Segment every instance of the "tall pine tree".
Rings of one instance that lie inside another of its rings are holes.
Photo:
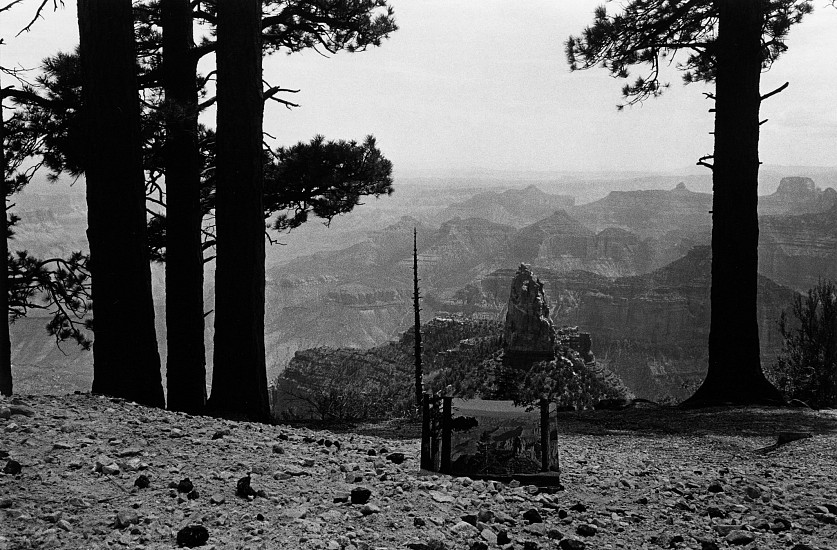
[[[261,20],[261,2],[257,0],[219,0],[217,6],[217,77],[216,198],[216,269],[214,359],[212,389],[207,407],[215,414],[240,416],[262,421],[269,421],[269,411],[264,340],[265,276],[265,231],[263,201],[263,123]]]
[[[9,331],[8,308],[9,299],[8,276],[0,276],[0,314],[4,314],[0,325],[0,394],[8,396],[12,395],[13,389],[13,383],[11,367],[11,347]],[[0,96],[0,197],[3,207],[2,220],[0,220],[0,259],[0,275],[8,274],[8,237],[6,227],[6,198],[8,194],[5,146],[5,122],[3,110],[3,101],[4,97]],[[2,39],[0,39],[0,45],[2,45]]]
[[[163,106],[165,125],[165,137],[163,161],[166,185],[165,247],[166,269],[167,393],[169,409],[197,414],[203,410],[206,399],[206,382],[204,336],[203,271],[201,187],[201,165],[198,146],[198,121],[197,56],[193,51],[193,20],[190,0],[161,0],[162,50],[162,82],[165,98]]]
[[[82,119],[84,127],[84,150],[82,162],[86,176],[90,256],[95,331],[93,392],[120,397],[152,406],[165,406],[155,330],[149,257],[146,240],[145,188],[140,133],[140,108],[137,94],[136,61],[131,0],[79,0],[78,13],[82,83]]]
[[[713,197],[711,317],[708,376],[688,405],[731,403],[782,403],[781,394],[765,379],[760,362],[756,301],[758,224],[757,209],[759,110],[763,97],[759,90],[760,73],[787,49],[784,42],[790,27],[812,10],[808,0],[632,0],[617,14],[608,14],[604,6],[596,10],[594,23],[578,37],[570,37],[565,45],[572,70],[602,65],[615,77],[628,78],[630,69],[638,64],[649,68],[648,73],[625,85],[622,92],[629,105],[661,94],[666,84],[659,81],[662,58],[684,50],[690,52],[680,64],[686,82],[715,82],[715,152],[698,162],[713,169]]]

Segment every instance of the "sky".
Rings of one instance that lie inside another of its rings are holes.
[[[697,158],[712,151],[712,118],[704,84],[683,86],[674,68],[666,75],[673,86],[660,98],[617,112],[623,82],[610,77],[604,69],[570,72],[564,54],[564,40],[589,24],[599,0],[527,0],[512,3],[496,0],[390,0],[400,29],[379,47],[355,54],[342,53],[326,58],[314,52],[274,55],[263,62],[266,81],[301,91],[288,98],[302,106],[292,111],[269,101],[265,113],[265,130],[276,138],[276,145],[289,145],[323,133],[328,139],[357,139],[373,133],[383,153],[394,162],[396,177],[476,171],[548,172],[553,171],[691,171]],[[761,78],[764,93],[788,81],[789,88],[763,104],[760,155],[763,162],[774,165],[837,166],[837,13],[825,0],[815,0],[815,13],[791,31],[788,52]],[[37,0],[28,0],[12,12],[0,14],[0,34],[7,43],[0,51],[4,65],[37,66],[41,58],[56,51],[71,49],[78,42],[75,3],[70,0],[56,13],[46,12],[29,33],[14,37],[31,16]]]

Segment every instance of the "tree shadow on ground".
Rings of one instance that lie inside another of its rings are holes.
[[[686,410],[673,407],[652,406],[619,410],[562,412],[557,414],[557,428],[559,433],[597,435],[671,435],[694,436],[711,435],[757,437],[773,437],[782,432],[803,432],[815,435],[837,433],[837,410],[827,411],[816,411],[805,409],[770,407],[717,407]]]

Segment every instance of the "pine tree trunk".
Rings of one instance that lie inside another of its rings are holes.
[[[719,5],[719,30],[717,44],[716,106],[713,188],[711,315],[708,374],[702,385],[685,405],[782,403],[781,395],[765,378],[761,368],[757,317],[758,235],[757,196],[759,161],[758,157],[762,21],[762,0],[716,0]]]
[[[8,191],[6,183],[5,131],[5,122],[3,118],[2,98],[0,98],[0,197],[3,203],[2,230],[3,234],[0,240],[0,271],[3,275],[0,279],[0,311],[4,312],[3,322],[0,328],[0,394],[10,396],[13,392],[13,381],[11,367],[11,353],[8,316],[9,302],[8,259],[8,240],[7,229],[6,200]]]
[[[86,134],[84,167],[86,176],[92,295],[94,302],[94,369],[93,392],[115,396],[153,406],[165,406],[155,330],[149,258],[146,240],[145,192],[140,133],[140,113],[135,70],[136,63],[131,0],[80,0],[78,4],[83,111]]]
[[[241,416],[262,421],[270,420],[264,348],[265,254],[264,242],[262,118],[263,114],[259,0],[219,0],[217,14],[217,166],[215,330],[212,392],[208,404],[214,414]]]
[[[167,382],[169,409],[195,414],[203,411],[206,399],[203,298],[203,257],[201,243],[200,163],[198,149],[198,93],[196,83],[197,59],[192,53],[193,40],[191,7],[189,0],[163,0],[161,4],[161,20],[163,28],[163,86],[165,94],[166,138],[164,153],[166,181],[166,276]]]
[[[417,230],[414,228],[413,272],[414,276],[414,355],[415,369],[415,393],[416,405],[420,407],[422,403],[424,390],[423,383],[422,349],[420,307],[420,299],[418,271],[417,244]]]

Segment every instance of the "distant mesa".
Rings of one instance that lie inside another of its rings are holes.
[[[793,195],[799,198],[802,198],[808,196],[812,196],[816,193],[818,189],[812,179],[807,177],[783,177],[780,181],[776,194],[781,195]]]
[[[557,210],[569,208],[575,204],[575,198],[568,195],[557,195],[546,193],[533,184],[523,189],[510,189],[502,192],[490,191],[476,194],[464,201],[452,204],[441,212],[439,218],[441,222],[458,217],[463,218],[469,218],[474,217],[488,219],[495,222],[519,228],[529,224],[534,220],[545,218]]]
[[[837,201],[837,191],[831,188],[820,189],[811,178],[795,176],[782,178],[776,191],[771,195],[759,197],[759,215],[795,215],[828,211]]]

